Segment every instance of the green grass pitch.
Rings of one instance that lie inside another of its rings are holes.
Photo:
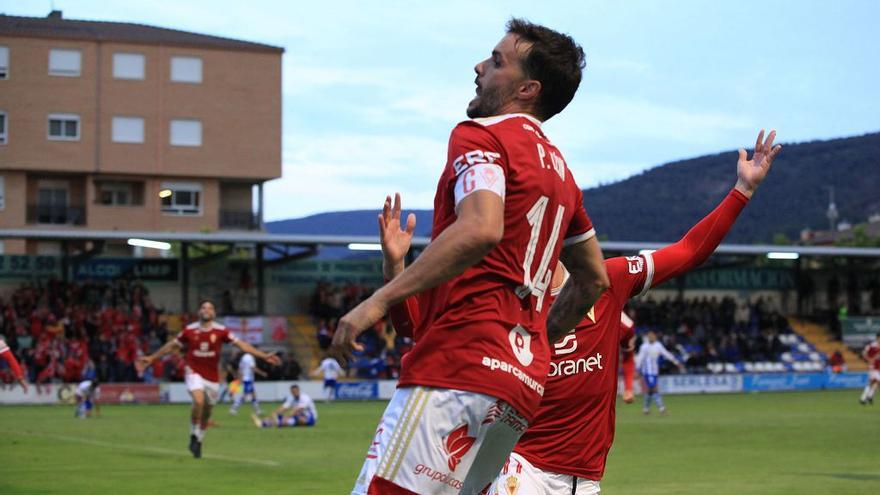
[[[349,494],[384,404],[379,402],[319,404],[318,427],[257,430],[248,419],[249,407],[245,405],[237,418],[227,415],[227,404],[217,409],[218,426],[209,431],[204,444],[204,459],[194,460],[186,449],[188,437],[188,405],[104,407],[102,418],[75,420],[72,407],[50,406],[0,406],[0,494],[212,494]],[[667,396],[669,416],[642,416],[640,404],[618,405],[618,434],[602,484],[603,494],[793,494],[812,493],[857,494],[875,492],[880,483],[880,406],[859,406],[857,391],[737,395]]]

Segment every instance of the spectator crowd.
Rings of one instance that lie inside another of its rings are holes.
[[[170,338],[166,315],[152,303],[148,289],[138,282],[119,279],[106,282],[67,283],[55,280],[40,284],[23,285],[6,298],[0,297],[0,333],[25,369],[27,379],[38,386],[53,382],[73,382],[96,378],[102,382],[179,381],[183,379],[184,367],[183,357],[174,352],[165,356],[139,377],[134,366],[137,357],[154,351]],[[299,366],[293,359],[287,359],[282,367],[266,370],[271,377],[297,379],[300,373]],[[0,369],[0,382],[8,382],[7,370]],[[184,315],[184,324],[195,317]]]
[[[636,322],[639,334],[650,330],[657,332],[666,348],[678,355],[691,372],[703,372],[709,363],[729,363],[766,361],[775,362],[786,349],[778,336],[793,332],[785,317],[772,308],[760,297],[751,302],[727,297],[721,299],[701,297],[690,299],[667,299],[660,301],[651,299],[631,301],[627,310]]]
[[[349,366],[355,377],[370,379],[396,379],[399,375],[401,358],[413,347],[412,339],[397,335],[389,321],[382,319],[358,337],[357,341],[364,346],[364,350],[356,352]],[[331,343],[338,319],[374,292],[375,288],[366,285],[353,283],[337,284],[319,281],[311,298],[309,313],[315,321],[317,342],[320,348],[326,351]]]

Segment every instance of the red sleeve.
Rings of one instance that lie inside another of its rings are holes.
[[[6,348],[2,351],[0,351],[0,358],[6,361],[10,368],[14,377],[18,380],[23,379],[23,372],[17,360],[14,355],[9,348]]]
[[[221,341],[225,343],[231,343],[236,341],[237,339],[236,338],[231,332],[228,328],[223,328],[222,333]]]
[[[572,175],[569,170],[567,178],[571,180],[571,187],[574,189],[573,194],[575,196],[574,213],[565,234],[563,245],[565,247],[585,241],[596,235],[592,222],[587,213],[584,205],[582,192],[575,183]]]
[[[416,296],[411,296],[404,301],[391,307],[389,311],[389,316],[393,326],[398,334],[404,337],[414,338],[414,328],[420,318],[420,310],[418,300]]]
[[[180,345],[185,346],[187,345],[188,341],[188,329],[184,328],[176,335],[175,339]]]
[[[617,298],[622,306],[628,299],[646,291],[649,287],[652,271],[650,255],[639,255],[627,257],[616,257],[605,260],[606,269],[611,283],[610,290],[613,296]]]
[[[682,274],[700,265],[713,253],[729,230],[748,201],[746,196],[734,189],[724,199],[719,206],[697,224],[678,242],[659,250],[648,256],[653,258],[651,278],[648,283],[648,288],[658,285],[672,278]]]

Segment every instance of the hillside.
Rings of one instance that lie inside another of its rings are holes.
[[[834,186],[840,218],[862,223],[871,212],[880,212],[880,132],[862,136],[784,145],[783,153],[777,160],[771,173],[727,238],[728,242],[744,243],[771,242],[775,234],[782,233],[796,241],[802,228],[827,229],[825,213],[828,203],[828,186]],[[736,152],[732,151],[665,164],[619,182],[586,190],[584,194],[587,209],[603,238],[618,241],[674,241],[716,204],[734,183]],[[359,235],[374,235],[376,231],[375,211],[345,211],[320,214],[302,218],[271,222],[266,226],[271,233],[285,233]],[[427,235],[430,231],[430,210],[415,210],[419,218],[417,235]]]

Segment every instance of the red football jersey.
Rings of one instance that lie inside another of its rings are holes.
[[[506,401],[527,419],[531,419],[541,399],[549,363],[549,347],[545,331],[551,279],[562,245],[584,241],[595,234],[583,205],[582,194],[559,151],[544,135],[538,120],[520,113],[462,122],[453,130],[449,143],[447,164],[439,182],[435,198],[432,238],[436,237],[455,221],[458,201],[476,189],[487,189],[497,192],[504,200],[504,234],[500,243],[481,261],[458,276],[419,295],[420,320],[412,331],[416,345],[402,360],[400,386],[420,385],[463,390],[486,394]]]
[[[619,349],[633,336],[622,320],[622,310],[628,299],[648,289],[652,283],[651,271],[651,255],[632,257],[618,257],[605,260],[611,284],[578,327],[554,345],[545,397],[534,420],[516,445],[515,451],[541,470],[577,476],[593,480],[601,480],[605,467],[606,457],[612,445],[615,428],[615,404],[618,386]]]
[[[199,322],[193,322],[177,335],[176,340],[186,348],[185,360],[187,373],[192,372],[201,375],[203,379],[213,382],[219,382],[219,362],[223,343],[235,342],[235,337],[222,325],[214,322],[210,330],[201,329]]]
[[[875,341],[867,345],[863,353],[867,355],[868,359],[869,368],[872,370],[880,370],[880,345]]]

